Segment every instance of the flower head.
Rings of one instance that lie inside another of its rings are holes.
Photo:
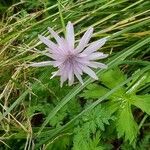
[[[48,29],[51,34],[55,39],[57,43],[57,44],[51,41],[46,37],[39,35],[39,39],[48,47],[47,49],[49,52],[48,56],[52,59],[54,59],[52,61],[48,61],[36,63],[31,64],[30,66],[38,67],[51,65],[58,68],[58,70],[57,71],[52,73],[53,74],[51,78],[55,76],[60,76],[61,80],[61,87],[65,81],[68,80],[69,85],[73,85],[75,75],[77,79],[83,84],[82,75],[84,73],[88,74],[90,76],[94,79],[98,79],[98,78],[95,73],[91,68],[100,68],[104,69],[108,66],[104,64],[96,61],[97,60],[105,58],[109,55],[108,54],[104,54],[101,52],[95,52],[104,45],[106,41],[106,38],[103,38],[94,42],[93,42],[88,45],[88,44],[93,32],[93,28],[91,27],[85,32],[79,43],[77,47],[75,47],[75,43],[74,32],[73,24],[69,21],[66,27],[66,34],[65,38],[61,37],[54,31],[50,28],[48,28]]]

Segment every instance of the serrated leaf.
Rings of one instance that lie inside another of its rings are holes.
[[[88,85],[86,91],[85,89],[81,95],[80,93],[80,96],[85,98],[86,99],[97,99],[104,95],[105,94],[109,91],[108,89],[103,87],[103,86],[96,84],[93,83],[93,84]]]
[[[119,138],[120,137],[125,136],[125,139],[126,141],[129,140],[131,144],[135,139],[136,139],[138,131],[138,127],[134,119],[131,111],[131,107],[129,103],[126,103],[123,108],[119,110],[118,120],[117,118],[116,123],[116,125]]]
[[[91,139],[91,135],[95,135],[98,129],[104,131],[105,129],[104,123],[105,124],[109,125],[109,120],[112,120],[113,118],[113,113],[116,111],[118,104],[113,102],[108,102],[110,103],[106,103],[101,106],[102,105],[99,105],[89,112],[85,113],[82,117],[80,121],[80,127],[75,128],[74,133],[75,133],[74,140],[73,139],[74,143],[73,150],[80,150],[78,149],[87,150],[98,150],[103,148],[99,146],[96,145],[99,143],[95,144],[93,142],[94,142],[93,139]],[[92,148],[92,147],[90,146],[94,144],[96,146]],[[92,142],[91,144],[90,141]]]
[[[119,68],[113,68],[115,69],[111,69],[104,73],[100,76],[100,79],[104,85],[111,89],[112,89],[119,84],[126,80],[126,77],[123,73]],[[124,93],[125,89],[122,87],[116,92],[119,93]]]
[[[65,134],[67,135],[62,136],[61,141],[60,138],[56,139],[53,143],[54,144],[49,144],[49,147],[48,145],[46,149],[49,150],[63,150],[67,149],[67,145],[68,146],[70,141],[70,137],[69,134]]]
[[[101,138],[99,137],[101,136],[100,132],[97,132],[93,135],[88,134],[85,130],[84,128],[77,127],[75,133],[73,142],[73,146],[72,150],[103,150],[103,147],[99,145],[100,143]]]
[[[142,110],[144,112],[145,112],[150,115],[150,95],[149,94],[147,95],[136,95],[135,97],[135,94],[132,98],[132,99],[131,103]]]

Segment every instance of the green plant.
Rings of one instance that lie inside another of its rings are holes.
[[[149,65],[149,43],[150,39],[149,22],[149,1],[140,0],[131,2],[127,0],[113,0],[109,1],[105,0],[99,0],[95,1],[91,0],[79,1],[68,0],[52,1],[23,1],[19,2],[14,0],[9,3],[2,2],[0,5],[1,16],[0,27],[0,48],[0,92],[0,104],[1,108],[0,119],[1,134],[0,143],[0,149],[9,149],[9,148],[22,150],[37,149],[62,149],[67,150],[72,149],[76,150],[81,149],[93,150],[112,149],[140,149],[145,150],[149,148],[149,135],[150,131],[149,124],[150,105],[149,98],[150,88]],[[27,64],[31,62],[42,61],[48,59],[42,54],[45,52],[44,47],[39,41],[38,34],[50,37],[46,29],[50,26],[61,34],[64,30],[64,27],[68,21],[74,22],[75,27],[76,39],[79,39],[89,26],[93,26],[95,30],[91,42],[103,37],[108,37],[108,41],[101,51],[109,54],[109,58],[105,62],[108,66],[108,70],[97,70],[96,72],[99,77],[99,81],[94,81],[90,78],[84,76],[84,85],[80,85],[77,81],[72,87],[64,86],[60,89],[58,78],[50,80],[50,75],[55,69],[51,67],[39,68],[28,68]]]

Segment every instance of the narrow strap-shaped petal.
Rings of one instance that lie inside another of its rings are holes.
[[[84,84],[81,76],[78,72],[75,72],[75,75],[79,81],[82,85]]]
[[[54,67],[57,67],[63,64],[63,62],[61,61],[54,61],[53,64]]]
[[[60,77],[61,85],[60,86],[62,87],[64,82],[68,79],[68,75],[69,65],[68,67],[69,63],[66,63],[61,65],[60,64],[59,68],[61,79]]]
[[[61,73],[61,79],[60,77],[61,82],[60,86],[62,87],[64,82],[67,80],[67,75],[65,71],[62,75]]]
[[[72,64],[67,63],[69,64],[67,70],[68,75],[68,79],[71,80],[73,72],[71,65]]]
[[[70,87],[74,82],[74,76],[73,71],[70,78],[69,77],[69,82],[68,83]]]
[[[41,62],[29,64],[29,66],[36,67],[40,67],[53,65],[53,61],[45,61]]]
[[[73,66],[72,64],[68,63],[66,71],[67,71],[68,77],[68,83],[70,87],[72,85],[74,81],[74,77]]]
[[[103,38],[101,39],[91,43],[83,52],[83,53],[87,54],[91,54],[93,52],[97,50],[103,46],[107,40],[106,38]]]
[[[79,43],[76,49],[77,52],[81,52],[87,45],[91,37],[93,32],[93,28],[91,26],[84,34]]]
[[[97,52],[93,53],[86,57],[90,60],[95,60],[102,59],[108,57],[108,54],[104,54],[100,52]]]
[[[74,70],[75,68],[74,72],[77,71],[81,76],[83,73],[82,68],[82,64],[80,63],[74,63]]]
[[[92,70],[88,67],[86,66],[84,66],[82,67],[83,71],[84,72],[90,76],[94,79],[98,80],[98,78],[93,70]]]
[[[83,85],[83,81],[81,76],[77,70],[75,69],[74,68],[74,73],[77,78],[82,85]]]
[[[65,59],[65,57],[64,56],[59,54],[54,53],[50,55],[50,58],[55,59],[53,60],[64,61]]]
[[[39,35],[39,39],[53,51],[56,52],[54,51],[58,52],[61,52],[57,45],[51,41],[46,37]]]
[[[60,36],[59,38],[59,36],[52,28],[48,27],[48,29],[51,34],[55,39],[60,46],[62,44],[62,40]]]
[[[49,55],[53,54],[57,54],[62,55],[64,53],[60,53],[60,52],[59,48],[58,50],[55,50],[55,51],[48,47],[48,48],[45,49],[51,54]]]
[[[98,62],[92,62],[94,61],[90,62],[91,63],[87,64],[89,67],[96,68],[107,69],[108,67],[108,66],[102,63]]]
[[[75,39],[74,38],[74,31],[73,24],[69,21],[66,27],[66,38],[67,42],[71,48],[74,48]]]

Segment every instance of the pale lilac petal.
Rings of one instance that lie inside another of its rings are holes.
[[[71,80],[73,72],[71,65],[72,64],[67,63],[70,65],[66,66],[69,68],[67,68],[68,74],[68,79]]]
[[[61,73],[61,79],[60,77],[61,82],[61,86],[62,88],[63,84],[67,79],[67,73],[65,71],[62,75]]]
[[[62,74],[60,79],[61,83],[60,86],[62,87],[64,82],[67,80],[67,77],[63,75]]]
[[[87,45],[91,37],[93,32],[93,28],[91,26],[85,33],[81,39],[78,46],[77,46],[76,50],[77,52],[81,52]]]
[[[102,63],[98,62],[89,62],[91,63],[87,64],[89,67],[96,68],[107,69],[108,67],[108,66]]]
[[[73,68],[72,64],[68,63],[68,67],[67,65],[68,69],[67,67],[68,75],[68,80],[69,78],[68,82],[69,86],[73,84],[74,80],[74,75],[73,70],[72,66]]]
[[[62,44],[59,46],[61,50],[64,54],[68,54],[68,52],[71,52],[73,48],[70,48],[70,44],[69,46],[68,43],[66,39],[62,39]]]
[[[57,42],[59,46],[56,48],[55,47],[56,50],[55,51],[52,49],[47,49],[51,52],[49,53],[59,53],[59,55],[61,55],[66,54],[68,47],[66,40],[62,37],[59,37],[57,33],[55,32],[50,28],[48,28],[50,33],[51,33]]]
[[[36,67],[40,67],[53,65],[53,61],[45,61],[41,62],[29,64],[29,66]]]
[[[53,66],[56,67],[57,67],[63,64],[63,62],[61,61],[53,61]]]
[[[81,76],[83,74],[82,67],[82,65],[79,65],[82,63],[78,64],[80,63],[76,63],[75,65],[74,63],[74,67],[75,71],[77,71]]]
[[[52,53],[50,57],[56,60],[60,61],[64,61],[65,59],[66,58],[62,55],[57,54],[53,53],[53,55]]]
[[[87,55],[83,57],[79,56],[75,58],[75,61],[81,63],[81,65],[84,61],[85,62],[89,61],[89,57],[88,59]]]
[[[61,74],[61,86],[62,86],[64,82],[68,79],[69,79],[69,73],[68,75],[70,68],[70,64],[71,63],[67,62],[65,63],[60,66],[59,65],[59,69]]]
[[[83,66],[82,68],[84,72],[90,76],[94,79],[98,80],[98,78],[93,70],[92,70],[88,67],[87,66]]]
[[[46,48],[47,51],[51,54],[56,54],[61,56],[65,54],[61,51],[61,49],[57,47],[55,50],[54,50],[50,48]]]
[[[82,81],[81,73],[78,73],[80,72],[76,69],[78,68],[74,68],[74,73],[78,80],[79,80],[82,85],[83,83],[83,79]]]
[[[74,74],[72,72],[70,79],[69,77],[69,82],[68,83],[70,87],[74,82]]]
[[[75,60],[81,64],[89,64],[89,60],[87,59],[78,59],[80,58],[77,59]]]
[[[82,52],[83,53],[79,53],[78,56],[78,57],[82,58],[87,56],[89,55],[85,54]]]
[[[68,74],[67,65],[66,64],[62,64],[60,67],[59,65],[60,77],[61,84],[60,84],[62,88],[64,82],[67,80],[68,76],[67,72]]]
[[[66,29],[66,39],[68,43],[71,48],[74,48],[75,39],[74,38],[74,31],[73,24],[70,22],[68,22]]]
[[[83,85],[83,81],[81,75],[77,72],[75,72],[75,75],[82,85]]]
[[[58,36],[58,35],[52,28],[48,27],[48,29],[51,34],[55,39],[59,45],[63,42],[62,41],[61,37]]]
[[[86,65],[93,68],[98,68],[107,69],[107,65],[106,65],[102,63],[97,62],[93,61],[85,60],[80,59],[82,60],[78,59],[78,63],[79,62],[84,65]]]
[[[106,38],[103,38],[90,44],[83,52],[83,53],[88,54],[90,54],[94,52],[95,51],[96,51],[104,45],[107,40]]]
[[[39,35],[39,39],[46,45],[50,48],[52,52],[58,52],[56,53],[60,52],[59,53],[61,52],[57,45],[51,41],[46,37]]]
[[[108,57],[108,54],[104,54],[100,52],[97,52],[90,54],[88,57],[89,60],[95,60],[102,59]]]

